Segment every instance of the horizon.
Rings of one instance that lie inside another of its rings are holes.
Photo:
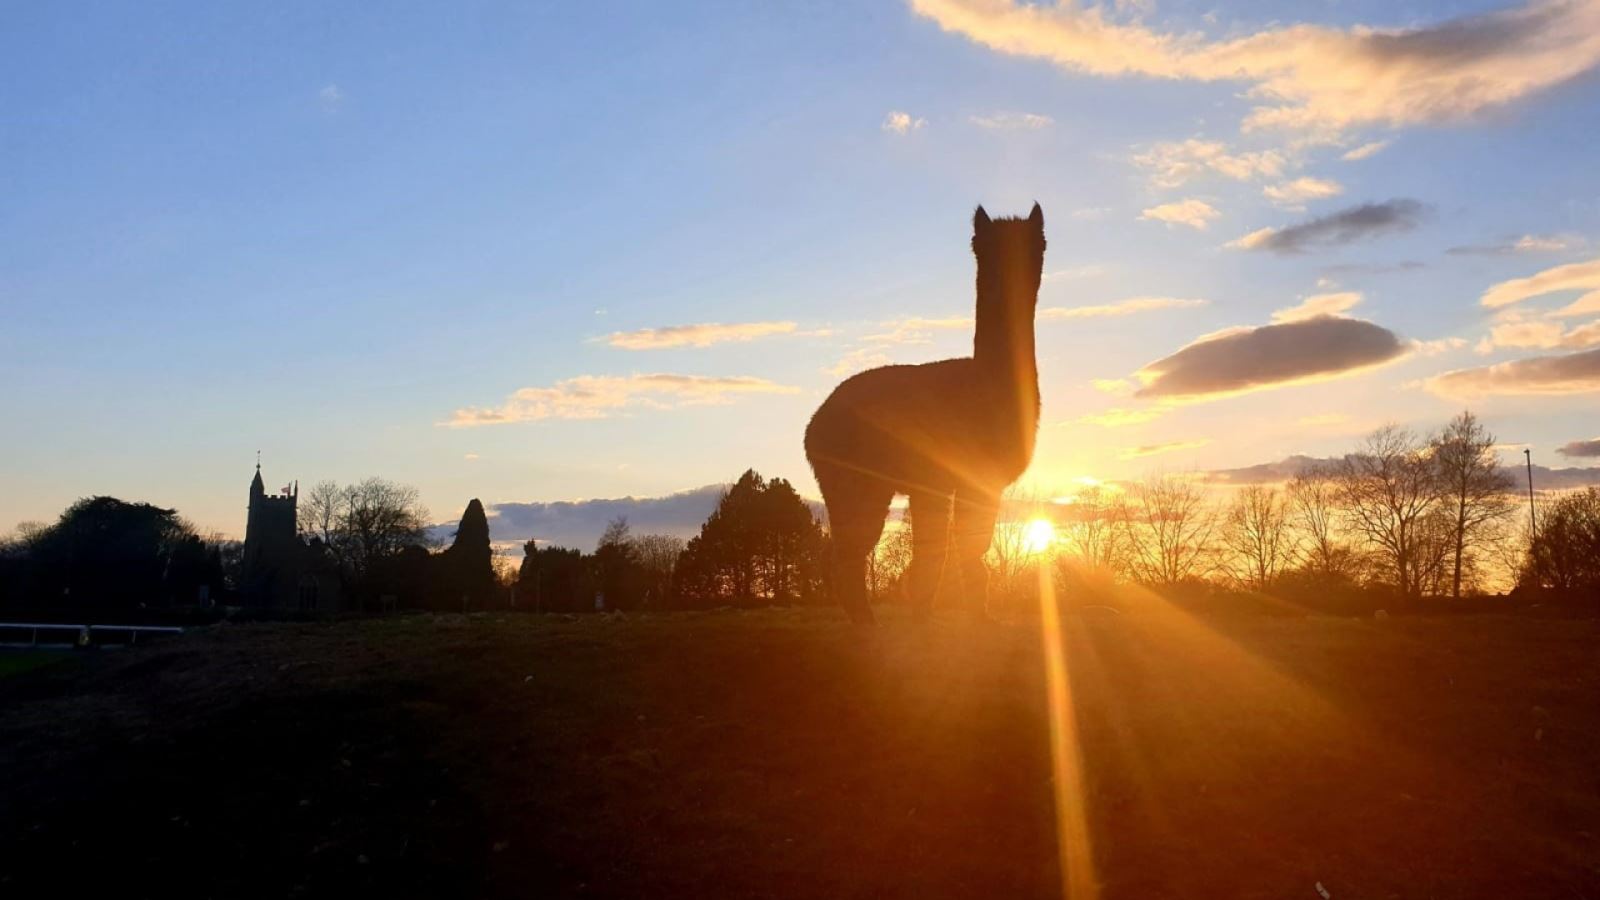
[[[591,498],[661,498],[727,483],[748,467],[819,496],[799,443],[808,415],[844,375],[879,364],[924,362],[971,352],[973,207],[1014,216],[1041,202],[1049,242],[1037,326],[1043,412],[1030,485],[1127,480],[1154,469],[1212,472],[1341,453],[1384,421],[1427,431],[1471,407],[1507,446],[1552,470],[1600,462],[1593,397],[1600,386],[1600,178],[1589,147],[1600,124],[1600,3],[1430,3],[1401,16],[1373,1],[1284,15],[1254,3],[1213,10],[1182,3],[1090,15],[1074,8],[917,1],[807,11],[715,5],[679,10],[392,10],[301,4],[245,12],[194,5],[154,23],[140,9],[32,10],[6,33],[0,101],[14,127],[0,154],[10,201],[0,212],[0,377],[15,387],[0,403],[9,452],[0,467],[0,532],[55,517],[77,497],[104,494],[176,508],[201,529],[239,536],[254,452],[272,485],[381,476],[417,486],[435,522],[451,522],[474,496],[490,507]],[[1314,26],[1343,68],[1326,77],[1269,58],[1301,47],[1289,25]],[[1333,77],[1387,64],[1423,74],[1414,89],[1341,94]],[[1392,46],[1371,44],[1357,26],[1410,30]]]

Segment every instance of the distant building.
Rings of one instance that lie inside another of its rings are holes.
[[[332,611],[340,608],[342,599],[337,571],[324,547],[309,547],[299,539],[297,517],[298,483],[287,486],[277,494],[267,494],[258,463],[249,491],[249,503],[242,562],[241,594],[247,606],[285,611]]]

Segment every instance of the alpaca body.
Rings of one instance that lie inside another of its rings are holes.
[[[909,495],[912,515],[913,558],[910,573],[913,611],[926,614],[951,556],[970,603],[981,610],[986,603],[987,576],[981,559],[989,546],[1004,489],[1021,475],[1031,461],[1040,411],[1033,338],[1033,319],[1044,250],[1041,213],[1036,205],[1029,219],[990,221],[980,208],[975,219],[974,249],[979,261],[976,333],[973,356],[915,365],[886,366],[860,373],[840,384],[817,411],[807,429],[805,447],[827,506],[833,547],[832,584],[836,597],[856,621],[871,622],[865,587],[866,562],[880,536],[890,503],[896,494]]]

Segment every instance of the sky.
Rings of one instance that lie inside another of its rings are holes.
[[[174,507],[203,530],[240,535],[257,450],[268,486],[381,476],[417,486],[435,521],[453,520],[473,496],[496,509],[586,498],[656,498],[730,481],[749,466],[816,494],[800,445],[806,418],[844,375],[876,364],[927,361],[971,352],[973,207],[1016,216],[1041,203],[1049,242],[1036,332],[1044,413],[1030,482],[1044,489],[1153,471],[1222,470],[1342,452],[1389,420],[1427,431],[1470,406],[1509,448],[1555,468],[1600,461],[1600,2],[1121,2],[1099,7],[990,0],[534,4],[294,2],[29,5],[7,9],[0,49],[0,533],[98,493]]]

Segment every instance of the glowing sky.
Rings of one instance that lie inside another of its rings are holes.
[[[366,4],[35,4],[8,10],[0,52],[0,532],[98,492],[174,506],[203,528],[238,533],[256,449],[270,484],[381,475],[417,485],[437,519],[452,519],[472,496],[489,502],[662,494],[731,479],[749,465],[815,492],[799,445],[805,419],[840,376],[865,366],[957,356],[970,348],[972,206],[1013,215],[1041,202],[1050,243],[1038,328],[1044,414],[1034,478],[1045,485],[1166,468],[1227,468],[1340,451],[1385,419],[1431,429],[1468,403],[1506,443],[1528,444],[1546,465],[1581,464],[1600,432],[1600,0],[1547,3],[1121,3],[1094,8],[977,0],[798,3]]]

